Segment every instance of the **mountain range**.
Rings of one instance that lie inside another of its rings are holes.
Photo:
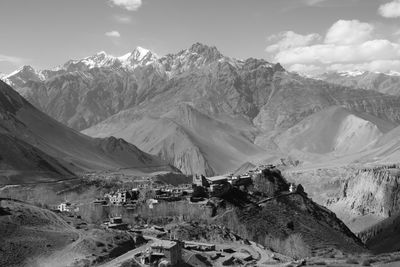
[[[316,77],[317,78],[332,83],[361,89],[372,90],[391,95],[398,96],[400,93],[399,89],[400,83],[400,73],[394,72],[384,73],[364,71],[342,71],[340,72],[331,72],[325,73]]]
[[[56,121],[34,107],[4,82],[0,81],[0,184],[13,184],[45,182],[62,180],[68,178],[74,178],[77,172],[91,170],[113,170],[121,168],[131,169],[139,173],[146,173],[154,171],[177,171],[157,157],[143,152],[135,146],[115,137],[110,137],[102,139],[88,137]]]
[[[261,59],[252,58],[241,60],[224,56],[216,47],[196,43],[187,49],[161,57],[150,51],[139,47],[124,56],[116,57],[101,52],[87,58],[69,61],[55,69],[38,71],[26,66],[3,78],[33,105],[58,121],[87,135],[102,138],[112,136],[124,139],[146,152],[157,156],[187,174],[199,173],[210,175],[233,171],[247,161],[255,164],[272,161],[291,156],[304,164],[334,160],[349,163],[357,161],[368,162],[378,162],[382,160],[397,160],[396,147],[399,143],[395,134],[400,121],[399,99],[396,90],[396,76],[387,75],[379,88],[372,85],[383,79],[370,74],[361,74],[368,76],[368,86],[360,82],[352,83],[351,79],[358,76],[335,74],[343,80],[326,77],[315,79],[305,77],[286,71],[279,63],[274,64]]]

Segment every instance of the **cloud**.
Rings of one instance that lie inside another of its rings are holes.
[[[378,12],[381,16],[388,18],[395,18],[400,17],[400,0],[394,0],[394,1],[384,4],[379,7]]]
[[[303,0],[304,3],[309,6],[314,6],[319,4],[323,2],[325,2],[328,0]]]
[[[339,62],[362,62],[374,60],[386,60],[400,56],[400,45],[396,43],[393,43],[387,40],[371,40],[360,44],[352,45],[321,44],[303,47],[301,47],[285,50],[280,52],[275,55],[276,60],[283,64],[299,64],[297,63],[308,64],[331,64]]]
[[[114,21],[115,21],[122,24],[128,24],[132,23],[132,18],[129,16],[124,15],[120,14],[117,14],[112,17]]]
[[[282,64],[289,70],[305,74],[320,72],[324,72],[330,70],[339,70],[343,68],[387,72],[389,69],[398,71],[400,61],[394,59],[400,58],[400,45],[398,42],[389,40],[394,36],[391,32],[385,37],[375,35],[373,25],[355,20],[340,20],[336,22],[327,30],[324,38],[315,33],[303,35],[292,32],[285,32],[272,36],[266,40],[272,42],[267,46],[266,51],[273,60]]]
[[[24,63],[26,60],[22,58],[0,54],[0,62],[5,62],[12,63],[14,65],[20,65],[24,64]]]
[[[142,0],[108,0],[111,5],[118,6],[127,10],[131,11],[135,11],[139,9],[139,8],[142,4]]]
[[[121,34],[117,31],[109,31],[111,32],[107,32],[106,31],[105,36],[112,38],[120,38],[121,36]]]
[[[285,31],[287,32],[282,32],[278,34],[270,36],[267,41],[274,42],[275,40],[275,43],[271,45],[266,48],[266,51],[271,53],[289,49],[297,47],[306,46],[316,42],[321,39],[321,36],[318,34],[313,33],[313,34],[304,35],[298,34],[292,31]]]
[[[375,28],[370,24],[361,22],[357,20],[339,20],[331,26],[326,35],[325,39],[325,43],[334,44],[358,44],[370,39]]]
[[[381,72],[388,73],[392,71],[400,72],[400,60],[377,60],[373,61],[359,64],[334,64],[328,67],[327,70],[332,71],[345,71],[364,70],[372,72]]]
[[[312,65],[298,64],[294,64],[289,67],[288,70],[292,72],[303,73],[312,74],[316,73],[320,73],[322,68],[320,66]]]

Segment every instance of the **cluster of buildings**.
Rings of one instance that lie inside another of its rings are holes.
[[[183,241],[172,239],[174,240],[159,240],[154,243],[148,248],[144,251],[138,253],[134,256],[140,263],[146,266],[180,266],[183,260],[182,257],[182,250],[184,249],[210,252],[216,250],[216,245],[214,244],[203,243],[188,241]]]
[[[189,184],[185,184],[187,185],[181,185],[177,187],[170,186],[166,186],[158,189],[155,191],[156,195],[155,198],[156,200],[165,201],[176,201],[180,200],[193,193],[193,190],[191,185]]]
[[[119,190],[105,194],[104,197],[105,201],[113,205],[121,205],[134,202],[138,199],[140,193],[138,188],[135,188],[131,190]]]
[[[260,175],[265,169],[273,169],[276,167],[273,165],[261,165],[256,168],[245,173],[240,175],[232,175],[234,174],[216,176],[212,177],[206,177],[202,175],[193,175],[193,185],[207,188],[211,195],[216,196],[223,193],[233,187],[236,187],[247,191],[253,184],[253,179],[256,175]]]

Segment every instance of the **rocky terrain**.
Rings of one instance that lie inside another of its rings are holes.
[[[398,186],[399,170],[397,165],[381,165],[365,167],[357,165],[343,167],[317,168],[290,170],[283,172],[290,182],[291,181],[303,184],[310,197],[318,203],[325,206],[336,213],[339,218],[344,221],[353,232],[357,233],[365,230],[399,212],[398,199],[399,190]]]
[[[275,159],[289,155],[311,161],[326,154],[331,158],[331,152],[341,155],[354,154],[366,149],[381,136],[398,125],[400,114],[394,97],[372,90],[362,90],[304,77],[288,72],[278,64],[273,64],[261,59],[238,60],[224,56],[214,47],[197,43],[177,53],[161,57],[141,47],[121,57],[110,56],[103,52],[83,59],[70,61],[55,69],[39,71],[26,67],[3,78],[34,105],[57,120],[87,134],[97,137],[115,136],[123,138],[145,151],[159,156],[185,173],[215,174],[234,170],[247,161],[255,163]],[[331,116],[323,122],[335,129],[325,137],[319,137],[321,142],[327,143],[326,147],[315,147],[311,144],[298,146],[306,136],[317,136],[323,124],[322,116]],[[357,129],[349,127],[355,123],[363,129],[355,135]],[[307,132],[300,130],[309,127]],[[369,161],[372,155],[363,160]]]
[[[399,168],[395,167],[389,168],[382,167],[359,170],[351,176],[342,182],[340,195],[327,201],[328,207],[337,213],[339,217],[348,218],[348,222],[362,230],[362,227],[370,226],[382,220],[391,216],[399,211],[399,201],[398,197],[399,193]],[[357,220],[351,222],[350,218],[357,218]],[[362,224],[361,218],[365,219]]]
[[[117,256],[141,244],[144,240],[134,240],[128,235],[124,235],[116,231],[106,231],[95,225],[92,225],[75,216],[69,216],[43,209],[27,203],[20,202],[13,200],[2,200],[0,210],[0,232],[1,236],[0,241],[1,248],[0,253],[0,266],[32,266],[36,267],[45,266],[86,266],[95,264]]]
[[[398,212],[390,217],[362,231],[358,235],[369,248],[375,253],[386,253],[395,252],[400,249],[400,245],[398,241],[400,233],[398,228],[400,218]]]
[[[289,186],[278,170],[271,171],[267,170],[254,181],[254,188],[250,194],[234,188],[220,196],[210,198],[207,204],[201,205],[182,202],[163,203],[150,210],[143,209],[134,216],[125,215],[136,224],[140,221],[163,225],[177,222],[210,225],[207,229],[187,230],[189,226],[177,229],[177,235],[181,235],[192,240],[207,241],[223,241],[218,233],[223,229],[229,229],[229,233],[225,234],[223,238],[230,239],[235,242],[245,239],[255,242],[284,255],[297,258],[313,256],[323,256],[343,254],[349,255],[368,252],[361,242],[334,213],[312,201],[305,192],[300,191],[292,193],[288,191]],[[210,227],[215,225],[223,228]]]
[[[63,125],[36,109],[4,82],[0,82],[0,133],[2,137],[0,154],[1,178],[1,184],[9,184],[15,182],[38,182],[41,178],[43,182],[50,178],[54,180],[54,177],[70,178],[74,176],[73,172],[87,170],[102,170],[128,168],[144,173],[161,170],[172,171],[176,170],[161,159],[143,152],[133,145],[123,140],[112,137],[101,139],[90,138]],[[33,176],[34,181],[27,176]]]

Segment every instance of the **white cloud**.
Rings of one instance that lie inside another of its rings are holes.
[[[132,18],[129,16],[124,15],[120,14],[118,14],[113,16],[113,20],[114,20],[119,23],[126,24],[130,24],[132,22]]]
[[[288,70],[292,72],[302,73],[313,74],[317,74],[323,72],[322,70],[323,70],[320,66],[312,65],[298,64],[294,64],[289,67]]]
[[[396,43],[393,43],[387,40],[370,40],[372,41],[367,41],[361,44],[349,45],[323,44],[301,47],[285,50],[280,52],[275,55],[275,60],[283,64],[317,64],[315,63],[324,64],[331,64],[339,62],[362,62],[374,60],[388,60],[400,56],[400,45]]]
[[[118,6],[127,10],[132,11],[136,11],[142,4],[142,0],[107,0],[113,5]]]
[[[325,39],[325,43],[332,44],[358,44],[370,39],[375,28],[370,24],[361,22],[357,20],[339,20],[331,26],[326,35]]]
[[[18,57],[3,55],[4,54],[0,54],[0,62],[6,62],[11,63],[15,65],[21,65],[27,60]]]
[[[394,1],[384,4],[379,7],[378,13],[382,16],[388,18],[395,18],[400,17],[400,0],[394,0]]]
[[[113,38],[117,38],[121,37],[121,34],[117,31],[109,31],[111,32],[107,32],[106,31],[105,36]]]
[[[292,31],[285,31],[287,32],[282,32],[276,35],[273,35],[268,38],[268,41],[272,42],[276,42],[266,48],[266,51],[271,53],[289,49],[297,47],[306,46],[315,43],[322,38],[319,34],[312,34],[304,35],[298,34]]]
[[[348,70],[354,69],[386,72],[390,70],[394,70],[399,71],[400,58],[400,44],[390,39],[395,37],[392,33],[388,33],[386,37],[378,38],[374,34],[374,25],[353,20],[348,21],[340,20],[332,25],[327,31],[324,39],[315,33],[305,35],[301,35],[293,32],[287,32],[272,36],[267,40],[275,42],[269,44],[266,51],[273,60],[282,64],[289,70],[306,74],[318,72],[324,72],[328,70],[341,70],[342,67]]]

